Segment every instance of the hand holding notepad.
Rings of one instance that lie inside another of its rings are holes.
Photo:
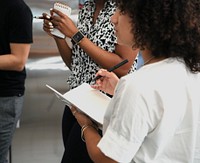
[[[56,4],[55,2],[53,8],[58,10],[64,14],[68,16],[72,15],[71,14],[71,8],[67,5],[60,2],[56,2]],[[65,38],[65,36],[62,32],[55,28],[54,29],[51,33],[52,34],[55,36],[59,37],[60,38]]]
[[[49,85],[45,85],[52,90],[61,101],[65,102],[67,106],[73,105],[86,114],[94,120],[100,124],[103,124],[103,120],[106,110],[111,98],[106,95],[98,90],[91,88],[90,84],[84,83],[79,86],[69,91],[64,94],[63,95],[50,86]],[[127,63],[128,62],[127,58],[126,60],[124,60],[118,64],[110,68],[108,71],[111,72]],[[101,76],[98,76],[94,79],[97,80],[102,77]]]
[[[52,90],[60,100],[66,103],[66,105],[73,105],[79,109],[80,111],[84,113],[90,117],[95,121],[102,125],[103,123],[104,113],[105,115],[106,110],[111,98],[104,94],[98,90],[93,89],[89,84],[85,83],[84,83],[79,86],[69,91],[64,94],[62,94],[57,91],[53,88],[51,86],[47,85],[46,86]]]

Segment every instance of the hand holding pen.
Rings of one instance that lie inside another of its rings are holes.
[[[42,19],[44,20],[43,29],[46,32],[51,36],[52,36],[51,31],[52,33],[55,27],[57,29],[67,37],[71,38],[78,30],[78,29],[73,21],[70,17],[58,10],[54,9],[50,9],[50,17],[48,14],[44,13],[43,12],[42,16],[35,16],[34,18],[38,19]]]
[[[107,93],[111,95],[115,94],[114,93],[115,88],[119,80],[119,79],[116,74],[112,73],[114,72],[111,72],[128,62],[128,60],[125,60],[121,62],[108,70],[102,69],[101,69],[97,72],[96,77],[94,80],[96,80],[96,83],[93,85],[91,85],[92,88],[100,90]]]
[[[128,62],[127,58],[126,60],[124,60],[116,65],[107,70],[109,72],[111,72],[122,66],[127,63],[128,63]],[[99,75],[95,75],[97,76],[94,78],[94,82],[95,81],[101,78],[103,76]]]
[[[51,20],[51,17],[50,16],[46,14],[45,16],[41,15],[42,16],[35,16],[32,18],[39,19],[44,19]]]
[[[54,26],[52,22],[51,23],[52,19],[52,16],[51,16],[46,13],[44,13],[40,16],[35,16],[32,18],[39,19],[43,19],[43,29],[46,33],[52,37],[54,36],[50,33],[54,30]]]

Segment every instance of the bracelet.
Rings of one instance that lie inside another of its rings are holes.
[[[81,137],[82,141],[84,141],[85,143],[84,132],[87,128],[91,127],[98,131],[98,130],[97,126],[91,125],[83,125],[81,129]]]

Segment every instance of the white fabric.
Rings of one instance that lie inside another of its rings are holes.
[[[128,163],[128,162],[145,163],[193,163],[194,153],[194,147],[196,143],[198,122],[200,106],[200,80],[198,79],[198,75],[190,73],[190,72],[181,61],[174,59],[166,59],[162,61],[144,66],[136,72],[126,76],[121,79],[115,91],[115,94],[111,102],[108,107],[104,120],[103,131],[103,137],[99,143],[98,146],[103,153],[109,157],[119,162]]]

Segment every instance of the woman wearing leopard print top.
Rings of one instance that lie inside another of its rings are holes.
[[[51,10],[51,14],[55,13],[60,16],[53,16],[51,21],[45,19],[43,29],[51,36],[51,32],[54,27],[58,28],[67,37],[72,38],[77,32],[81,32],[84,36],[78,44],[73,44],[71,49],[68,45],[65,39],[61,39],[54,36],[57,45],[61,56],[63,60],[70,69],[71,71],[71,75],[67,81],[69,85],[72,89],[76,87],[85,82],[90,83],[95,76],[96,72],[101,68],[108,69],[125,59],[129,59],[129,63],[115,70],[114,73],[116,73],[118,77],[120,77],[135,69],[134,62],[138,51],[126,47],[126,46],[119,45],[118,46],[113,24],[110,21],[111,16],[113,15],[116,9],[116,4],[111,0],[88,0],[80,11],[79,14],[77,27],[69,17],[56,10]],[[63,156],[62,162],[71,162],[76,163],[82,162],[87,163],[91,162],[86,151],[85,145],[80,138],[80,128],[76,121],[71,113],[70,109],[66,105],[63,117],[62,129],[63,133],[63,139],[65,148],[65,152]],[[44,13],[43,16],[47,16]]]

